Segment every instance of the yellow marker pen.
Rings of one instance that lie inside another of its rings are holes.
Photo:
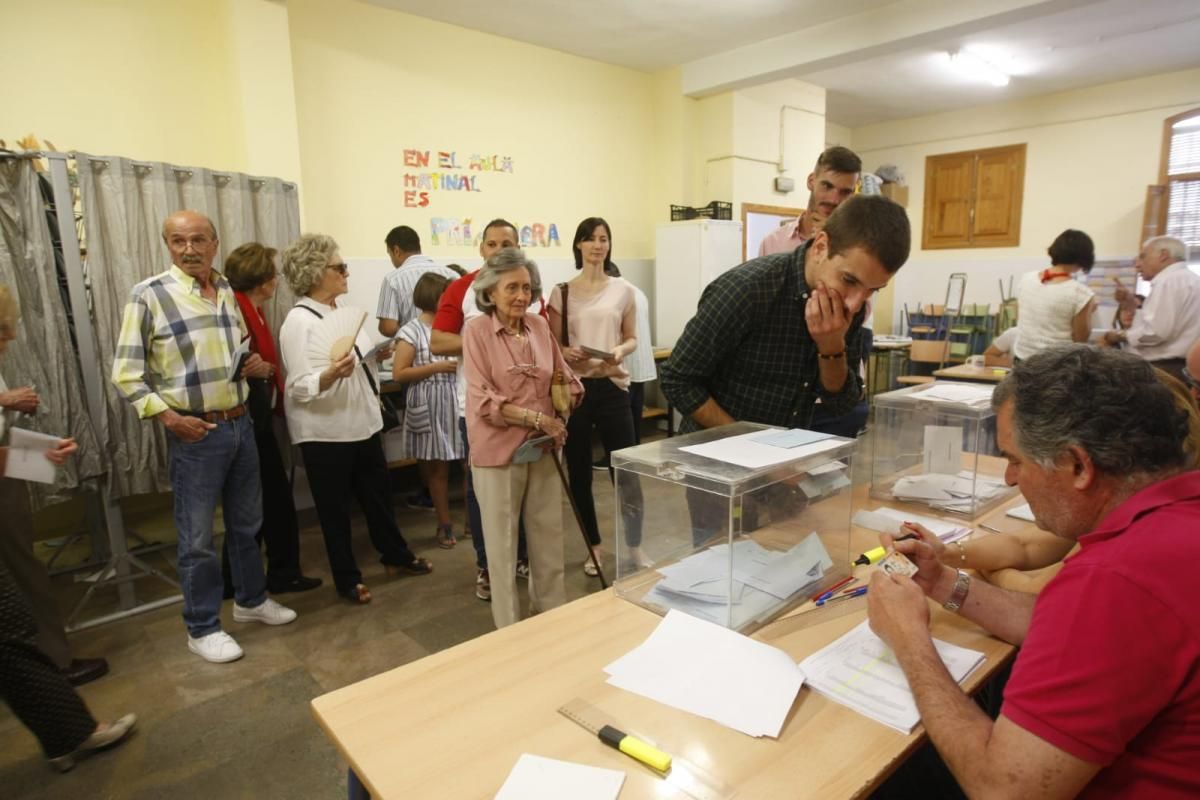
[[[882,547],[877,547],[861,554],[852,564],[852,566],[865,565],[872,565],[883,559],[887,553],[886,549]],[[920,538],[915,535],[910,533],[897,537],[892,541],[901,541]]]
[[[598,735],[601,741],[660,772],[665,773],[670,769],[672,761],[671,756],[646,743],[611,726],[605,725],[599,730]]]

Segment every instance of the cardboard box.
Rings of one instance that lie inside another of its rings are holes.
[[[895,183],[884,183],[881,187],[881,192],[883,196],[890,199],[904,207],[908,206],[908,186]]]

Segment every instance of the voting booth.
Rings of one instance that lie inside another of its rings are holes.
[[[1005,460],[1000,457],[996,441],[996,415],[991,406],[992,385],[936,381],[875,395],[871,453],[871,497],[888,502],[907,502],[966,517],[975,517],[1013,496],[1018,490],[1004,483]]]
[[[855,440],[804,430],[787,430],[743,422],[644,444],[611,453],[616,480],[616,595],[663,615],[673,608],[743,633],[752,631],[850,574],[851,466]]]

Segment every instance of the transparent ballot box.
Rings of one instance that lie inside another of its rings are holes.
[[[890,502],[905,502],[973,518],[1012,497],[1018,490],[1004,483],[1005,462],[996,444],[996,417],[990,403],[994,385],[938,381],[879,394],[874,397],[874,418],[871,437],[871,497]]]
[[[616,482],[617,595],[660,614],[676,609],[741,632],[751,632],[850,574],[851,462],[855,441],[809,431],[782,429],[744,422],[652,442],[611,453]]]

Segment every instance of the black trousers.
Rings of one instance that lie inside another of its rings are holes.
[[[642,418],[645,402],[645,383],[631,382],[628,393],[631,407],[634,435],[634,444],[641,444],[642,422]]]
[[[46,566],[34,553],[33,515],[30,506],[26,484],[19,480],[0,477],[0,504],[8,530],[0,538],[0,562],[6,566],[17,589],[26,600],[37,624],[37,644],[56,666],[66,669],[72,661],[72,654]]]
[[[260,475],[262,491],[263,523],[255,538],[261,545],[265,540],[268,566],[267,575],[268,587],[289,581],[300,575],[299,552],[299,529],[292,491],[274,432],[268,428],[264,430],[256,426],[255,439],[259,455]],[[228,551],[228,538],[225,536],[222,547],[222,568],[228,595],[233,592]]]
[[[365,516],[371,541],[384,564],[400,566],[413,562],[415,558],[396,523],[392,504],[387,466],[379,433],[367,439],[355,442],[303,442],[300,448],[323,535],[335,587],[340,592],[348,591],[363,580],[353,553],[350,499],[356,499]]]
[[[37,624],[27,604],[18,591],[7,568],[0,561],[0,696],[22,723],[36,735],[47,758],[55,758],[72,752],[95,731],[97,724],[81,698],[60,671],[37,646]],[[12,535],[9,530],[0,530],[2,536]]]
[[[569,417],[567,429],[567,439],[564,451],[569,474],[570,489],[584,526],[584,531],[590,544],[595,547],[601,543],[592,491],[592,430],[597,429],[606,453],[635,445],[628,392],[618,387],[609,379],[585,379],[583,381],[585,392],[583,402]],[[640,482],[631,474],[623,472],[621,490],[623,502],[621,509],[626,535],[626,543],[630,546],[640,546],[642,537],[643,503]],[[610,481],[614,471],[609,467]]]

